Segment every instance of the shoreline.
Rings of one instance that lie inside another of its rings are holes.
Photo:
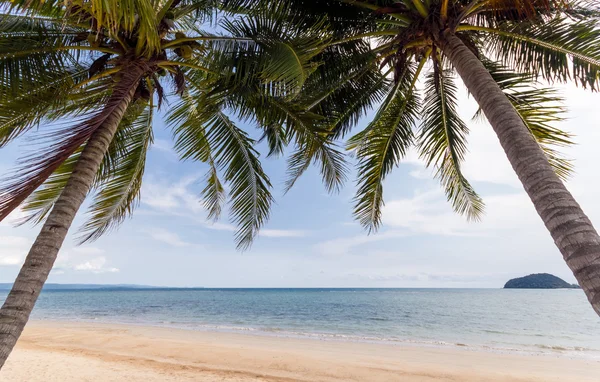
[[[192,381],[263,382],[267,381],[294,382],[322,381],[326,382],[351,381],[494,381],[575,381],[579,382],[596,381],[600,371],[600,361],[537,355],[504,354],[475,350],[458,346],[424,346],[412,344],[390,344],[259,335],[246,333],[214,332],[153,326],[57,321],[33,321],[27,327],[13,354],[0,374],[3,381],[99,381]]]
[[[342,343],[374,344],[392,346],[441,349],[462,350],[495,354],[506,354],[510,355],[575,359],[600,362],[600,350],[580,348],[568,348],[560,346],[537,344],[530,347],[504,347],[464,342],[452,342],[441,340],[431,340],[383,338],[322,332],[297,332],[276,328],[272,329],[266,328],[202,324],[179,324],[175,322],[127,322],[115,320],[91,319],[72,320],[68,319],[31,319],[28,325],[45,324],[60,324],[71,323],[85,325],[102,325],[147,328],[167,329],[206,333],[215,333],[236,334],[261,337],[266,337],[320,341],[328,341]]]

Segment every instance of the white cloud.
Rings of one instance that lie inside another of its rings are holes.
[[[31,241],[25,237],[17,236],[0,236],[0,266],[14,266],[22,264],[31,245]]]
[[[308,232],[301,230],[270,229],[261,229],[259,233],[259,237],[276,238],[285,238],[300,237],[304,237],[308,236]],[[234,225],[222,223],[214,222],[200,222],[204,227],[208,229],[220,231],[227,231],[234,232],[238,230]]]
[[[173,184],[146,182],[142,192],[142,203],[147,205],[155,209],[174,214],[179,213],[192,213],[196,214],[205,213],[205,210],[197,195],[196,195],[187,188],[198,181],[199,176],[191,176],[182,179],[179,183]]]
[[[426,234],[450,236],[485,236],[492,235],[499,230],[511,230],[529,227],[539,220],[533,207],[525,193],[516,193],[485,196],[486,212],[480,222],[468,222],[465,217],[459,215],[454,212],[440,189],[436,188],[427,192],[417,193],[411,198],[393,200],[387,203],[383,209],[383,221],[385,226],[404,229],[415,234]],[[516,212],[520,218],[515,219]]]
[[[85,247],[81,246],[83,247],[77,247],[70,249],[70,252],[77,256],[81,255],[82,256],[95,256],[103,254],[105,251],[99,248],[95,247]]]
[[[230,224],[215,222],[203,222],[202,224],[207,228],[212,230],[223,231],[227,231],[234,232],[237,230],[236,227]]]
[[[26,217],[26,213],[22,211],[21,207],[14,210],[6,217],[6,218],[1,221],[0,222],[0,227],[12,227],[16,224],[22,219]]]
[[[468,138],[469,151],[466,156],[463,171],[466,177],[473,183],[480,182],[484,182],[508,185],[520,190],[522,186],[510,164],[494,132],[488,123],[472,123],[468,124],[471,132]]]
[[[472,182],[484,182],[521,187],[519,180],[512,169],[492,128],[486,120],[479,119],[473,120],[472,118],[477,109],[477,105],[473,99],[468,96],[466,90],[461,88],[459,95],[459,113],[469,128],[469,135],[467,139],[468,150],[462,170],[466,177]],[[426,168],[416,149],[411,148],[401,163],[416,167],[410,171],[410,175],[416,179],[432,179],[435,171]]]
[[[280,238],[303,237],[307,236],[307,232],[299,230],[290,230],[270,229],[264,229],[260,231],[259,235],[263,237]]]
[[[167,140],[159,139],[155,139],[153,143],[152,148],[153,148],[160,151],[175,155],[175,153],[172,147],[172,142],[171,142]]]
[[[384,225],[396,228],[402,228],[413,233],[427,233],[441,235],[454,235],[463,236],[468,234],[463,231],[463,224],[459,217],[455,216],[444,200],[439,197],[443,194],[438,189],[434,189],[424,193],[417,193],[413,198],[392,200],[386,203],[382,212],[382,216]]]
[[[207,214],[198,196],[188,189],[194,183],[198,181],[198,176],[187,177],[175,184],[170,186],[165,184],[155,183],[148,183],[144,190],[141,202],[153,208],[156,212],[189,219],[202,226],[207,229],[219,231],[227,231],[234,232],[238,230],[234,225],[218,222],[212,222],[205,218]],[[270,229],[262,229],[259,235],[262,237],[275,238],[298,237],[306,237],[308,232],[300,230]],[[177,246],[184,246],[184,242],[176,238],[171,234],[165,234],[165,232],[157,231],[155,239]]]
[[[106,267],[108,260],[104,255],[105,251],[99,248],[86,246],[87,247],[80,247],[70,248],[60,252],[54,268],[53,275],[65,274],[67,270],[72,270],[80,272],[89,272],[97,274],[104,273],[114,273],[119,272],[119,269],[114,267]]]
[[[86,271],[94,273],[112,273],[119,272],[119,269],[113,267],[105,268],[106,261],[107,261],[105,257],[101,256],[76,265],[73,268],[74,270],[79,271]]]
[[[16,254],[4,254],[0,256],[0,266],[11,266],[22,265],[24,258],[25,257],[15,253]]]
[[[462,285],[472,283],[480,283],[488,280],[491,278],[498,278],[499,274],[493,274],[471,273],[466,272],[462,273],[444,272],[428,272],[413,270],[398,273],[396,269],[389,270],[379,270],[375,272],[369,272],[359,271],[355,273],[348,273],[343,277],[353,281],[364,281],[379,282],[422,283],[428,284],[435,283],[451,284],[458,283]]]
[[[17,247],[28,246],[30,243],[29,239],[25,238],[26,237],[14,236],[1,236],[0,239],[0,244],[7,247]]]
[[[441,190],[436,188],[426,192],[417,192],[412,198],[398,199],[387,202],[383,209],[383,221],[384,231],[370,235],[363,233],[356,236],[338,238],[320,243],[314,246],[318,253],[325,255],[334,255],[339,256],[357,252],[356,248],[364,245],[386,240],[418,235],[473,237],[490,237],[500,236],[507,231],[528,231],[543,234],[543,226],[525,193],[518,193],[489,196],[485,198],[487,205],[486,214],[481,222],[468,222],[465,218],[454,213]],[[514,218],[518,211],[519,219]]]
[[[161,229],[157,228],[158,229],[147,230],[148,233],[154,240],[162,242],[172,246],[179,247],[183,247],[190,246],[191,244],[181,239],[178,234],[169,231],[165,229]]]
[[[118,272],[118,269],[112,267],[106,268],[105,265],[107,261],[106,257],[101,256],[105,251],[95,247],[77,247],[61,250],[59,253],[55,266],[54,275],[64,274],[66,270],[89,271],[95,273],[114,272]],[[32,244],[32,240],[28,238],[19,236],[0,236],[0,266],[18,266],[22,265],[29,250]]]
[[[334,239],[317,245],[318,252],[344,255],[346,259],[368,254],[370,260],[382,248],[390,249],[389,245],[374,243],[392,238],[415,236],[415,239],[397,240],[407,246],[402,248],[406,255],[393,253],[391,258],[403,259],[394,266],[363,269],[362,266],[346,274],[349,282],[393,285],[397,282],[405,285],[413,279],[426,285],[499,285],[508,278],[527,273],[547,271],[572,281],[571,275],[508,161],[491,127],[487,123],[469,122],[471,133],[469,137],[469,151],[463,169],[476,188],[480,190],[486,205],[486,212],[481,222],[470,223],[464,218],[454,213],[440,187],[415,192],[413,196],[401,198],[388,194],[383,212],[383,232],[370,237],[366,235]],[[593,111],[600,100],[600,95],[592,94],[569,87],[567,93],[571,118],[559,126],[575,134],[577,145],[564,150],[567,157],[575,158],[576,173],[567,185],[588,215],[600,223],[600,206],[597,201],[600,190],[600,179],[597,175],[598,151],[597,144],[600,140],[600,129],[595,128],[597,118]],[[409,166],[409,175],[416,179],[426,179],[431,175],[413,149],[403,162]],[[467,121],[473,109],[472,101],[460,99],[461,113]],[[405,269],[405,264],[412,261],[421,261],[414,264],[415,269]],[[486,274],[492,268],[499,273]]]
[[[481,223],[467,223],[464,218],[454,214],[439,188],[416,194],[413,198],[396,199],[386,194],[386,204],[383,213],[384,226],[409,229],[414,232],[442,235],[492,235],[500,229],[546,231],[500,145],[497,137],[487,121],[470,121],[477,106],[463,91],[459,100],[461,115],[469,125],[468,152],[463,168],[465,175],[474,185],[475,189],[490,188],[498,189],[491,184],[510,186],[502,192],[496,190],[491,196],[484,193],[483,198],[486,205],[486,213]],[[597,121],[594,110],[600,99],[600,95],[587,92],[572,86],[560,86],[561,90],[567,98],[568,119],[560,123],[558,127],[575,134],[574,140],[578,145],[562,149],[566,157],[575,158],[575,174],[567,185],[586,213],[593,219],[600,219],[600,208],[597,202],[597,198],[600,187],[600,179],[597,175],[598,150],[597,143],[600,139],[600,130],[595,128]],[[430,170],[425,169],[415,150],[411,150],[404,162],[411,166],[410,175],[417,179],[429,178]]]
[[[364,233],[354,236],[334,239],[322,242],[315,245],[315,249],[319,254],[329,256],[342,256],[351,253],[354,248],[367,244],[394,238],[397,238],[409,235],[409,233],[400,231],[388,231],[370,235]]]

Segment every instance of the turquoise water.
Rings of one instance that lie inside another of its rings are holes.
[[[250,332],[262,335],[312,337],[321,339],[397,343],[412,343],[436,346],[464,346],[502,352],[548,353],[563,356],[600,359],[600,319],[591,309],[581,290],[408,289],[200,289],[190,290],[159,289],[155,290],[108,290],[44,291],[33,313],[33,319],[69,320],[168,326],[197,330]]]

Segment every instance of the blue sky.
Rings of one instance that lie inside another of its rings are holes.
[[[352,219],[353,171],[344,189],[337,195],[327,195],[316,170],[312,168],[287,195],[282,192],[285,175],[285,159],[264,158],[264,165],[275,187],[276,200],[271,219],[251,249],[243,253],[235,250],[232,227],[226,219],[215,224],[205,221],[206,214],[198,198],[206,168],[198,163],[180,163],[172,149],[171,134],[158,119],[155,125],[156,141],[149,155],[141,203],[134,216],[115,231],[92,243],[77,247],[73,235],[85,219],[81,210],[48,281],[63,283],[128,283],[169,286],[242,287],[500,287],[510,278],[538,272],[549,272],[574,282],[573,277],[518,182],[487,123],[469,121],[477,107],[464,91],[460,99],[460,112],[468,120],[471,132],[465,172],[486,202],[488,212],[481,223],[469,223],[453,213],[437,183],[412,152],[385,183],[384,225],[378,234],[368,236]],[[562,85],[561,91],[568,99],[569,119],[560,125],[574,134],[578,145],[567,150],[568,157],[574,158],[577,172],[568,186],[593,221],[600,222],[600,182],[596,163],[600,162],[598,112],[600,95]],[[6,220],[0,224],[0,282],[12,282],[39,228],[30,226],[14,227]],[[24,143],[18,142],[0,151],[0,172],[5,173],[13,166]]]

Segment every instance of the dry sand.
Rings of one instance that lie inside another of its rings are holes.
[[[227,382],[309,382],[358,381],[405,382],[456,381],[465,382],[486,381],[600,382],[600,362],[567,359],[548,356],[529,356],[498,354],[451,348],[435,348],[311,340],[226,333],[211,333],[164,328],[56,322],[32,322],[27,328],[17,347],[0,374],[0,380],[8,382],[80,382],[85,381],[168,382],[172,381]]]

